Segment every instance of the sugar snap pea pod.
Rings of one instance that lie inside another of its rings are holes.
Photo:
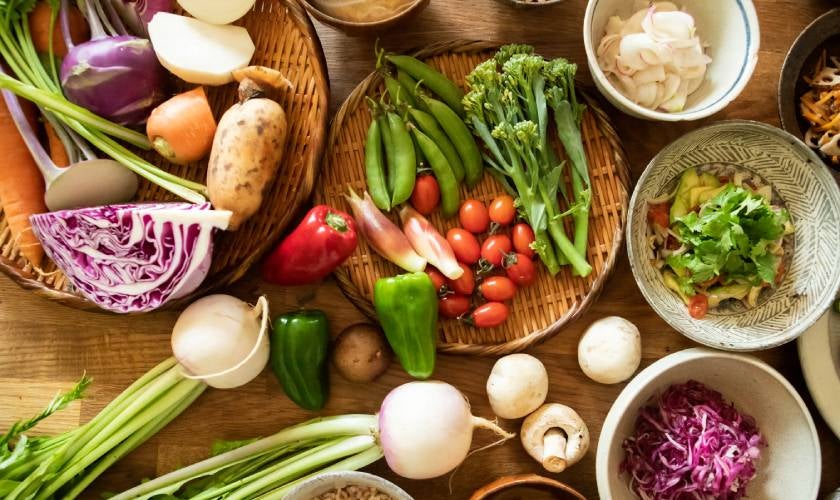
[[[428,168],[428,161],[417,143],[416,137],[412,135],[412,139],[415,149],[417,173],[419,174],[422,171]]]
[[[434,141],[446,158],[458,182],[460,182],[464,179],[465,173],[463,164],[457,151],[445,132],[442,130],[433,116],[418,109],[410,109],[409,112],[412,120],[422,132]]]
[[[383,113],[378,119],[380,131],[384,148],[386,180],[386,186],[390,197],[393,193],[394,187],[396,154],[387,116]]]
[[[408,200],[412,193],[416,177],[416,157],[413,140],[403,119],[396,113],[389,111],[386,115],[388,122],[391,139],[394,152],[393,171],[389,171],[389,182],[392,178],[393,186],[391,206],[394,207]]]
[[[409,106],[416,107],[417,103],[413,92],[406,89],[394,78],[389,75],[384,75],[384,81],[392,102],[397,105],[405,104]]]
[[[422,82],[422,84],[437,95],[453,110],[460,116],[464,117],[464,112],[462,101],[464,95],[461,89],[445,76],[441,73],[425,63],[413,57],[404,55],[389,55],[385,58],[399,69],[404,71],[414,79]]]
[[[371,123],[368,132],[365,145],[365,160],[367,188],[375,205],[380,209],[384,211],[390,211],[390,196],[387,187],[385,176],[385,168],[383,154],[383,147],[382,134],[379,121],[375,119]]]
[[[420,110],[427,111],[425,104],[418,98],[417,93],[418,82],[404,71],[398,68],[396,79],[401,85],[415,100],[415,105],[413,106]]]
[[[480,181],[483,173],[483,161],[479,150],[472,135],[463,120],[448,106],[442,102],[426,96],[419,97],[428,108],[430,113],[446,133],[457,151],[462,161],[468,186],[473,187]]]
[[[453,171],[445,156],[440,149],[431,138],[421,132],[418,127],[412,126],[412,132],[417,141],[419,148],[423,151],[436,178],[440,189],[441,197],[441,211],[443,216],[447,218],[455,215],[458,211],[460,203],[460,195],[457,181]]]

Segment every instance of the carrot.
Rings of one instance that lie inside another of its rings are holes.
[[[50,45],[50,29],[52,10],[49,4],[44,1],[39,1],[29,16],[29,26],[33,42],[37,51],[41,53],[47,53]],[[90,39],[90,32],[86,21],[78,9],[71,6],[68,14],[71,37],[74,43],[81,43]],[[68,50],[63,37],[59,18],[57,19],[53,30],[53,51],[57,57],[62,58],[67,54]]]
[[[43,179],[37,165],[19,132],[4,100],[0,97],[0,154],[2,154],[4,167],[0,171],[0,201],[13,238],[15,239],[22,255],[36,267],[40,265],[44,255],[43,249],[31,228],[29,216],[47,211],[44,199],[45,187]],[[29,117],[35,115],[35,108],[29,102],[21,101],[21,105]],[[30,123],[35,122],[30,118]]]
[[[54,164],[59,167],[66,167],[70,165],[70,160],[64,145],[51,124],[46,120],[44,124],[48,143],[50,156]]]
[[[147,135],[156,151],[172,163],[186,164],[203,159],[210,152],[217,126],[203,87],[199,87],[173,97],[153,110],[147,122]]]

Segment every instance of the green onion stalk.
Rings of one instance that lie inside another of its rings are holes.
[[[45,118],[53,127],[65,147],[72,162],[82,159],[94,159],[95,155],[88,143],[142,177],[182,198],[194,203],[205,202],[206,186],[178,177],[163,170],[144,160],[116,140],[122,141],[145,150],[151,149],[151,144],[143,134],[105,119],[67,100],[62,91],[56,67],[56,60],[51,43],[46,58],[49,69],[45,65],[35,48],[29,28],[28,15],[37,3],[33,0],[0,0],[0,56],[14,76],[7,74],[0,66],[0,89],[9,91],[38,105],[43,112]],[[48,0],[52,9],[50,37],[51,42],[59,8],[59,0]]]
[[[9,500],[25,499],[42,500],[53,498],[74,499],[100,475],[112,465],[150,438],[185,410],[207,387],[203,382],[186,377],[175,358],[170,358],[152,369],[126,389],[90,421],[79,427],[56,436],[29,437],[24,434],[44,419],[82,397],[91,381],[86,375],[69,391],[56,397],[42,413],[29,420],[15,423],[5,435],[0,436],[0,497]]]
[[[557,100],[574,92],[573,87],[561,87],[567,83],[563,78],[571,70],[572,80],[576,67],[561,59],[549,61],[533,54],[532,46],[510,45],[502,48],[494,58],[477,66],[466,79],[470,90],[464,99],[468,125],[486,146],[485,162],[491,166],[491,173],[516,197],[518,206],[535,233],[535,241],[532,246],[553,276],[563,263],[570,263],[576,275],[587,276],[593,271],[586,259],[586,242],[588,234],[589,198],[589,184],[585,156],[577,157],[577,151],[583,152],[582,142],[576,150],[572,144],[580,141],[580,130],[574,136],[565,128],[557,130],[573,165],[572,174],[573,199],[569,199],[563,180],[563,164],[558,161],[548,140],[549,120],[549,100],[557,123],[561,120],[560,114],[567,114],[567,109]],[[575,222],[574,242],[567,236],[562,219],[573,214]],[[561,195],[571,207],[564,212],[559,205]],[[568,118],[564,116],[561,121],[565,125]]]

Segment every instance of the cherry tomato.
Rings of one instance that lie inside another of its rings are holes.
[[[459,228],[451,228],[446,235],[446,239],[452,247],[458,261],[470,265],[477,263],[481,256],[479,243],[475,236],[467,230]]]
[[[508,306],[500,302],[488,302],[476,308],[470,316],[473,325],[478,328],[492,328],[500,325],[505,322],[509,315],[509,310]]]
[[[648,220],[657,225],[663,228],[667,228],[670,224],[670,204],[666,202],[666,203],[657,204],[650,207],[648,213]]]
[[[502,276],[493,276],[484,280],[479,287],[479,291],[486,300],[497,302],[503,302],[511,299],[516,295],[517,288],[513,281],[506,277]]]
[[[497,267],[501,266],[505,255],[511,252],[512,248],[512,243],[509,237],[501,234],[489,236],[484,242],[481,248],[481,257],[492,265]]]
[[[459,220],[461,227],[475,234],[479,234],[488,230],[490,220],[486,206],[480,200],[471,199],[465,201],[461,206],[459,210]]]
[[[462,269],[464,271],[461,277],[455,280],[447,280],[450,289],[458,294],[467,295],[471,295],[475,289],[475,277],[471,268],[463,263],[459,263],[459,265]]]
[[[440,198],[440,189],[437,181],[433,175],[422,175],[416,179],[415,185],[410,200],[411,205],[420,213],[424,215],[428,215],[432,213],[438,205]]]
[[[508,195],[504,195],[498,197],[493,200],[489,207],[489,216],[491,221],[503,226],[511,225],[516,215],[516,210],[514,204],[514,199]]]
[[[470,308],[470,300],[468,296],[456,294],[447,294],[439,300],[439,312],[444,318],[455,319],[467,313]]]
[[[533,261],[523,254],[517,253],[505,257],[504,266],[508,277],[518,286],[528,286],[534,283],[536,279],[536,268]]]
[[[535,254],[534,250],[529,246],[535,241],[535,236],[531,227],[525,223],[517,223],[512,230],[512,237],[513,245],[516,251],[517,252],[527,256],[532,259],[534,258]]]
[[[695,319],[703,319],[707,313],[708,307],[708,298],[706,295],[698,293],[689,300],[688,308],[690,316]]]
[[[439,271],[435,268],[431,266],[427,266],[425,271],[431,279],[435,287],[436,291],[440,291],[442,287],[446,284],[446,277]]]

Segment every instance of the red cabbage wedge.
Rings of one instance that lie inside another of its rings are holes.
[[[119,313],[145,312],[158,308],[171,300],[186,296],[197,288],[205,278],[210,268],[215,230],[227,228],[231,213],[227,211],[212,210],[209,203],[197,205],[185,203],[160,203],[156,204],[129,204],[70,210],[34,215],[31,219],[33,230],[43,245],[46,253],[84,296],[104,309]]]

